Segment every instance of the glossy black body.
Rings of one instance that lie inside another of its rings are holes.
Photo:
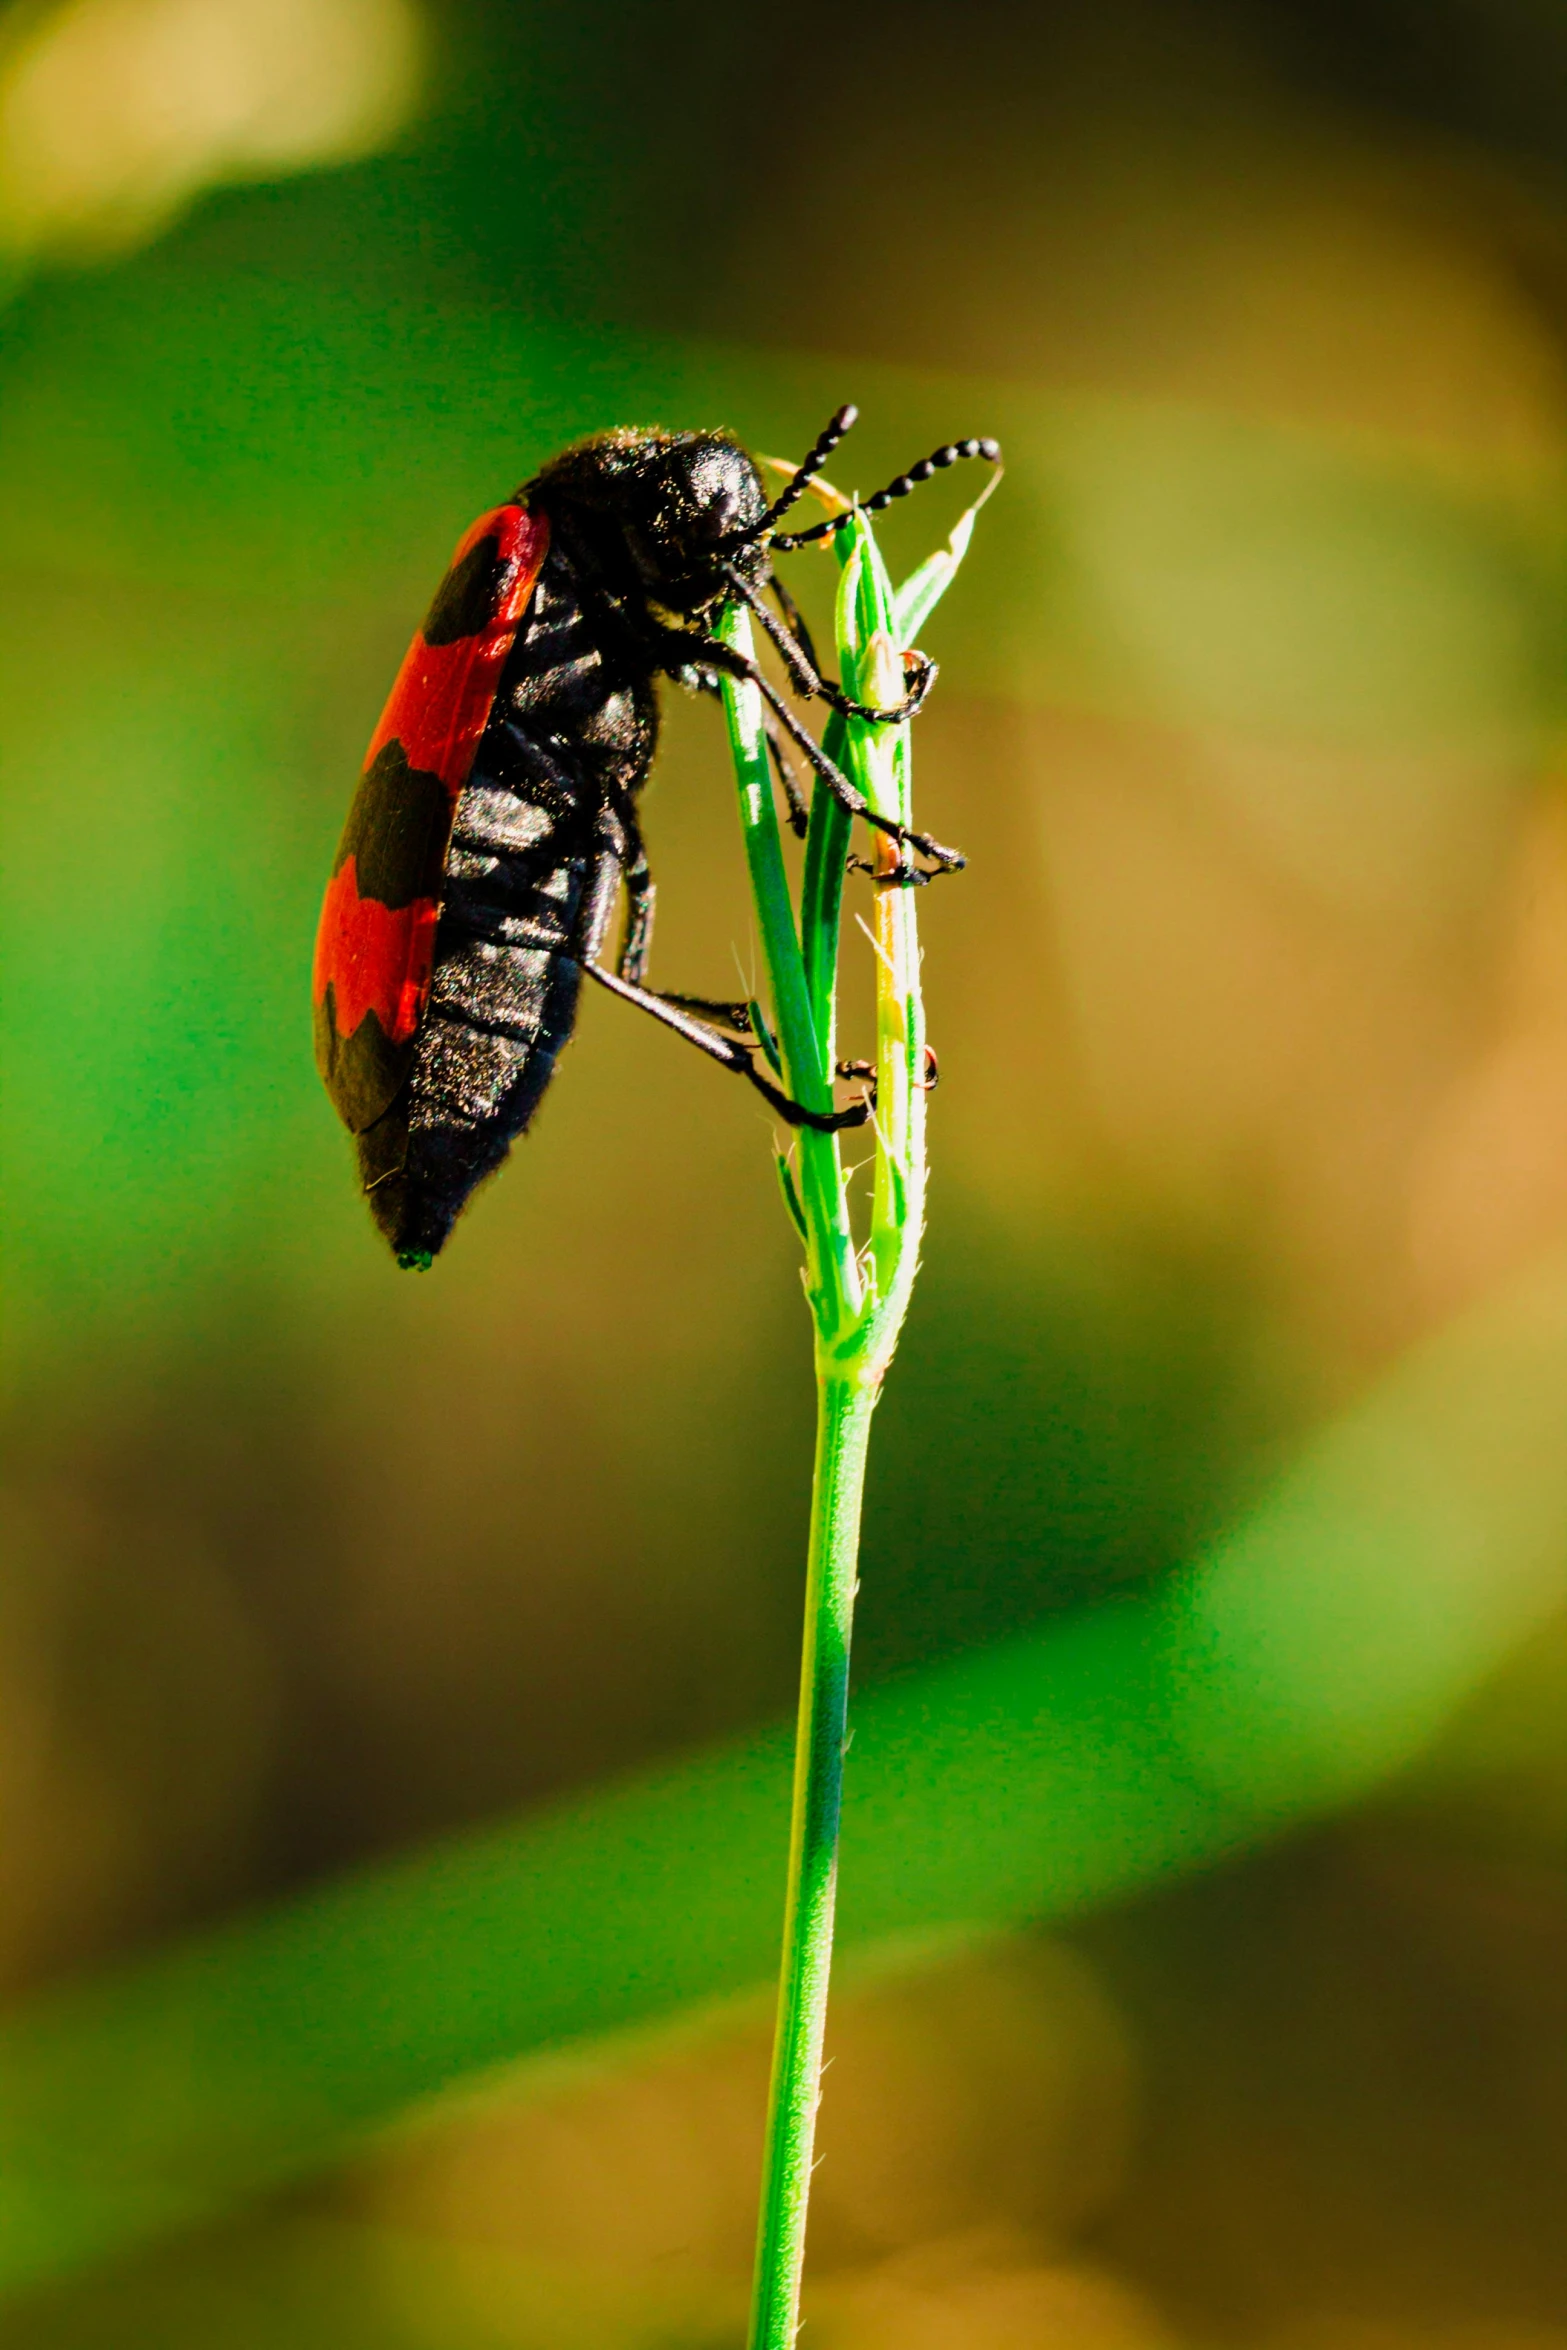
[[[575,1020],[584,963],[599,960],[622,881],[629,885],[631,914],[621,976],[640,981],[653,898],[635,808],[657,746],[657,674],[698,682],[680,638],[698,638],[733,587],[717,567],[725,560],[758,588],[770,574],[765,545],[733,543],[766,513],[766,497],[752,460],[727,436],[613,432],[567,450],[516,494],[551,523],[550,548],[505,668],[468,778],[456,806],[442,889],[430,999],[416,1036],[409,1078],[394,1112],[359,1139],[365,1184],[376,1220],[403,1262],[424,1263],[440,1249],[467,1198],[530,1123]]]

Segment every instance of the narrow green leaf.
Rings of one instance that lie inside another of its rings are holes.
[[[811,805],[802,893],[801,933],[808,991],[817,1023],[819,1048],[825,1068],[836,1060],[835,1037],[836,979],[843,891],[852,835],[852,819],[830,792],[818,781]],[[826,755],[842,768],[847,758],[847,725],[836,711],[828,722],[823,744]]]
[[[909,645],[950,586],[968,550],[977,514],[994,485],[991,481],[979,499],[963,513],[945,545],[931,554],[897,590],[894,600],[896,635],[901,648]]]
[[[896,592],[895,610],[900,640],[904,645],[910,643],[952,582],[972,535],[973,515],[972,510],[962,518],[946,544],[926,558]]]

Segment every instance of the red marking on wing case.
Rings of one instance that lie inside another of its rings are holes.
[[[367,767],[390,739],[401,742],[411,767],[439,776],[454,802],[463,787],[492,706],[499,676],[536,583],[550,542],[548,520],[510,503],[480,517],[459,543],[452,560],[452,569],[485,537],[495,537],[501,569],[493,618],[485,628],[449,644],[432,648],[420,633],[410,646],[366,756]]]
[[[314,1001],[320,1006],[330,983],[334,989],[334,1023],[341,1038],[351,1037],[372,1010],[389,1041],[396,1046],[406,1042],[416,1028],[430,986],[438,911],[434,898],[419,899],[398,910],[359,896],[354,857],[349,857],[328,885],[318,932],[314,970]]]

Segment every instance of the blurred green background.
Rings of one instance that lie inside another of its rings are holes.
[[[946,437],[997,432],[1009,472],[929,638],[944,675],[917,735],[921,818],[972,864],[923,903],[929,1013],[942,1061],[926,1266],[873,1445],[845,1885],[848,1954],[827,2095],[808,2336],[835,2350],[1567,2350],[1567,1311],[1567,569],[1567,17],[1544,0],[1094,0],[709,11],[682,0],[16,0],[0,13],[0,712],[5,818],[6,1565],[0,1607],[0,2342],[719,2350],[740,2342],[781,1873],[781,1734],[794,1680],[811,1412],[808,1332],[761,1112],[611,1001],[591,1001],[536,1129],[426,1281],[391,1272],[311,1064],[306,978],[316,907],[360,758],[400,654],[458,532],[570,436],[614,422],[729,423],[757,450],[796,456],[844,398],[864,415],[836,477],[863,490]],[[716,715],[673,697],[648,812],[662,985],[723,993],[755,955]],[[962,489],[939,484],[886,523],[900,572],[950,528]],[[790,577],[820,614],[831,565],[802,553]]]

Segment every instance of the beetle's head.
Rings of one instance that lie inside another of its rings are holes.
[[[760,535],[768,504],[756,466],[736,441],[721,433],[672,435],[648,447],[626,499],[623,518],[627,542],[650,597],[673,612],[689,616],[733,593],[722,567],[729,565],[751,585],[759,588],[769,576],[769,559]]]

